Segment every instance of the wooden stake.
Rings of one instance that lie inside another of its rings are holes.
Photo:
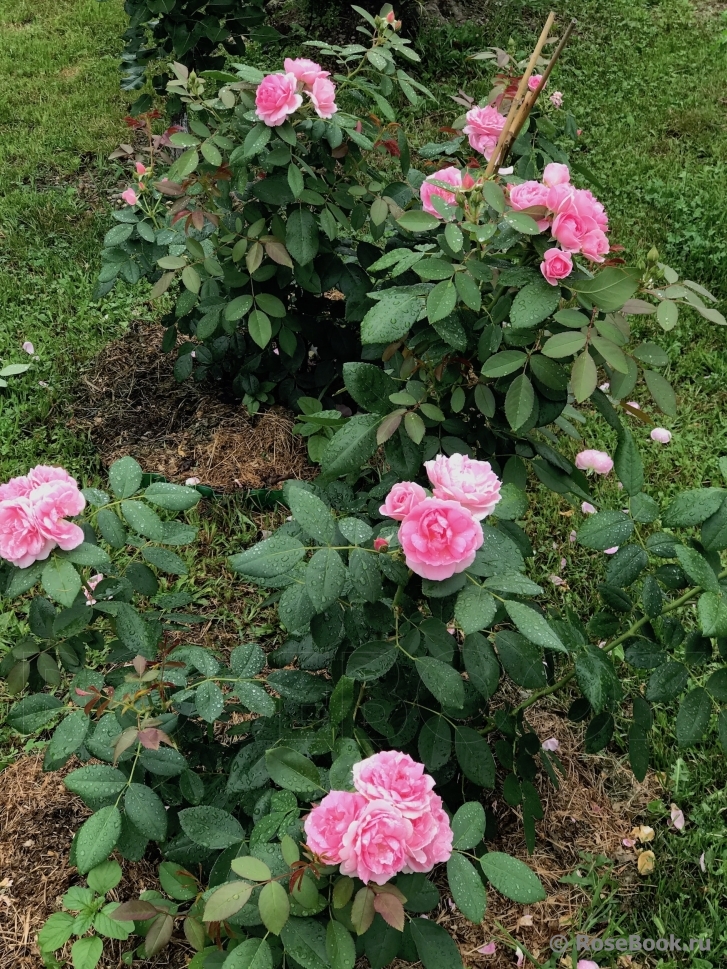
[[[574,18],[568,26],[557,46],[542,76],[541,82],[536,90],[527,92],[522,104],[516,115],[514,120],[508,131],[507,137],[501,155],[501,165],[504,163],[511,148],[523,127],[538,97],[543,89],[577,22]]]
[[[489,177],[498,166],[500,157],[512,124],[522,104],[526,94],[528,82],[536,65],[537,61],[548,38],[555,19],[555,13],[551,11],[535,48],[532,54],[526,70],[520,81],[516,95],[512,102],[505,124],[501,132],[496,146],[485,171],[485,177]]]

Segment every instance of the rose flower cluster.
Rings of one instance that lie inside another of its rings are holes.
[[[476,551],[483,545],[483,533],[480,521],[492,512],[500,498],[501,483],[488,462],[470,459],[467,455],[454,454],[449,457],[439,454],[434,461],[424,462],[428,477],[433,487],[433,496],[429,497],[424,488],[413,482],[404,482],[394,485],[380,509],[381,514],[401,522],[398,537],[405,555],[406,564],[415,573],[429,580],[443,580],[463,571],[474,562]]]
[[[80,526],[65,519],[77,515],[85,508],[86,501],[75,480],[62,468],[39,465],[29,471],[27,475],[17,477],[0,486],[0,557],[21,568],[26,568],[36,561],[46,559],[55,547],[68,551],[83,543],[84,534]]]
[[[610,248],[607,236],[608,220],[604,207],[589,190],[577,189],[571,184],[569,167],[563,164],[551,163],[545,167],[542,182],[531,180],[509,187],[509,203],[514,210],[545,209],[545,215],[537,220],[541,231],[550,230],[552,237],[560,246],[546,250],[540,268],[545,279],[553,285],[570,274],[573,268],[572,254],[581,253],[590,261],[602,263]]]
[[[362,882],[383,885],[399,873],[428,872],[437,864],[448,860],[452,852],[453,835],[448,816],[442,806],[442,799],[432,791],[436,781],[407,754],[392,750],[378,753],[353,766],[354,792],[330,791],[306,818],[304,824],[308,847],[327,864],[339,864],[341,874],[358,877]]]
[[[319,117],[323,119],[330,119],[338,110],[335,100],[335,85],[329,78],[330,72],[325,71],[316,63],[306,58],[291,59],[287,57],[284,61],[284,73],[269,74],[263,78],[256,91],[256,114],[260,121],[270,127],[276,127],[284,123],[288,117],[302,106],[304,94],[308,97]]]

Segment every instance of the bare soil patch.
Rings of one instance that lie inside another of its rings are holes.
[[[171,481],[182,482],[191,476],[219,491],[230,493],[244,489],[272,488],[289,478],[311,478],[315,472],[308,464],[305,440],[292,434],[293,416],[277,406],[251,418],[238,403],[213,397],[208,387],[188,381],[180,385],[173,376],[174,356],[161,353],[162,327],[134,322],[127,334],[105,347],[84,371],[76,400],[72,406],[72,426],[90,436],[105,466],[127,454],[137,459],[146,472],[162,474]]]

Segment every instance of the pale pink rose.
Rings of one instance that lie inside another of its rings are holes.
[[[142,163],[138,161],[135,164],[135,169],[137,174],[142,176],[146,174],[147,170],[146,166]]]
[[[477,952],[483,955],[494,955],[497,949],[496,943],[492,941],[478,948]]]
[[[341,861],[340,870],[341,874],[357,877],[366,884],[371,881],[382,886],[405,868],[407,860],[406,847],[413,834],[412,822],[388,801],[375,800],[367,802],[357,817],[342,834],[340,852]]]
[[[362,812],[366,805],[366,799],[358,794],[342,791],[331,791],[313,808],[304,821],[304,828],[308,847],[329,864],[340,864],[343,837]]]
[[[416,504],[426,498],[427,494],[423,487],[413,482],[400,482],[393,486],[384,503],[379,509],[381,515],[400,521],[404,519]],[[378,539],[386,544],[385,540]]]
[[[512,208],[517,211],[521,211],[536,206],[547,206],[547,201],[548,189],[540,182],[534,180],[530,180],[517,185],[511,185],[509,191],[509,201]]]
[[[283,124],[289,115],[295,112],[301,105],[303,101],[302,96],[297,93],[297,79],[293,73],[271,74],[266,76],[257,88],[255,97],[257,117],[268,126],[273,127]]]
[[[590,503],[584,500],[581,505],[581,509],[582,513],[587,514],[593,514],[597,513],[597,509]]]
[[[133,188],[130,187],[121,194],[121,198],[130,206],[134,206],[138,203],[138,198],[136,193]]]
[[[468,568],[474,561],[476,552],[482,545],[484,538],[481,526],[471,513],[458,502],[427,498],[415,506],[400,526],[399,537],[407,566],[418,575],[431,580],[443,580]]]
[[[594,228],[585,234],[581,240],[581,251],[586,258],[593,262],[603,262],[606,256],[610,251],[610,245],[607,237],[603,231],[599,228]]]
[[[579,959],[577,965],[577,969],[599,969],[598,965],[595,961],[586,959]]]
[[[563,94],[559,91],[555,91],[550,95],[549,100],[554,107],[558,108],[562,107],[563,101]]]
[[[574,253],[580,252],[585,238],[597,227],[592,219],[582,216],[576,211],[561,211],[554,217],[551,230],[553,238],[558,242],[564,250]]]
[[[528,80],[527,86],[530,91],[536,91],[538,88],[542,79],[541,73],[536,75],[532,75]]]
[[[26,568],[36,561],[46,559],[55,545],[55,542],[43,534],[36,517],[34,506],[29,497],[14,497],[0,501],[0,558],[4,559],[19,568]]]
[[[448,457],[439,453],[434,460],[425,462],[425,468],[433,489],[433,497],[448,501],[456,501],[469,511],[476,520],[481,520],[493,512],[500,499],[501,481],[493,471],[489,462],[471,459],[467,455],[456,453]]]
[[[414,818],[430,808],[430,795],[435,783],[434,779],[424,772],[424,765],[413,760],[408,754],[393,750],[378,753],[359,762],[353,766],[353,784],[356,790],[370,800],[385,800],[396,806],[406,818]]]
[[[7,483],[0,485],[0,501],[21,497],[28,497],[35,486],[30,480],[28,475],[11,478]]]
[[[543,742],[542,749],[550,752],[554,752],[558,751],[559,747],[559,742],[556,737],[551,737]]]
[[[309,96],[312,103],[318,116],[324,119],[330,119],[338,110],[335,100],[335,93],[336,89],[335,84],[325,77],[318,77],[313,83],[309,91]]]
[[[379,537],[374,539],[373,546],[375,551],[381,551],[387,548],[389,544],[387,540],[383,537]]]
[[[575,463],[577,468],[581,470],[593,470],[596,474],[607,475],[613,469],[613,461],[609,455],[605,452],[593,449],[588,449],[579,453],[576,457]]]
[[[32,490],[43,484],[57,481],[66,483],[78,488],[77,482],[64,468],[53,466],[39,465],[29,470],[27,478]]]
[[[284,58],[284,69],[286,73],[294,75],[298,81],[308,86],[312,86],[316,79],[320,77],[325,78],[330,77],[330,72],[325,71],[315,62],[306,58]]]
[[[542,180],[545,186],[552,188],[558,185],[570,185],[570,171],[568,165],[552,162],[545,166]]]
[[[31,355],[35,354],[35,349],[33,343],[29,341],[25,341],[22,345],[22,350],[28,354]]]
[[[545,251],[543,260],[540,265],[540,269],[542,274],[548,283],[552,285],[558,285],[559,280],[566,278],[572,272],[573,266],[572,256],[570,252],[565,252],[557,248],[551,248]]]
[[[91,594],[95,588],[104,578],[103,574],[96,574],[88,579],[82,590],[87,601],[87,605],[91,606],[95,604],[97,600]]]
[[[615,554],[619,549],[619,546],[615,546],[608,549],[604,550],[604,554],[609,555]]]
[[[448,816],[442,807],[442,798],[431,793],[428,805],[423,813],[411,819],[413,830],[412,834],[406,845],[406,872],[430,872],[435,865],[448,861],[452,853],[453,834]]]
[[[424,211],[438,218],[442,217],[431,202],[431,197],[436,195],[443,199],[448,205],[454,205],[456,201],[455,192],[451,192],[436,185],[431,185],[432,181],[442,182],[452,185],[455,189],[462,188],[462,174],[460,170],[451,166],[436,172],[425,179],[420,188],[420,197]]]
[[[468,136],[469,143],[472,148],[484,155],[487,160],[492,156],[501,132],[505,124],[506,118],[495,108],[489,105],[485,107],[476,107],[467,112],[466,117],[467,123],[463,130]]]
[[[667,429],[658,427],[653,429],[650,433],[650,438],[657,443],[666,444],[670,443],[672,436],[671,432]]]
[[[84,541],[84,534],[80,526],[66,520],[66,516],[78,515],[85,507],[86,501],[75,483],[55,480],[42,484],[31,492],[30,498],[38,527],[42,535],[64,550],[74,549]]]
[[[580,214],[586,217],[591,218],[595,221],[598,227],[605,231],[608,227],[608,218],[603,204],[594,196],[590,190],[584,189],[576,189],[574,197],[574,203]]]
[[[678,808],[676,804],[672,803],[670,806],[671,811],[670,815],[671,821],[675,829],[681,831],[685,825],[685,818],[682,810]]]
[[[548,187],[547,202],[547,207],[554,213],[558,214],[572,211],[576,211],[575,200],[576,189],[571,184],[560,182]]]

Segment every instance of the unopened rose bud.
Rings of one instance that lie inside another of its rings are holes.
[[[656,264],[659,260],[659,253],[656,247],[652,247],[647,254],[647,263],[652,264]]]
[[[385,19],[387,24],[393,25],[395,22],[395,15],[393,11],[393,10],[388,12]]]
[[[376,551],[380,551],[385,550],[388,546],[388,541],[384,538],[380,537],[375,539],[373,544]]]

